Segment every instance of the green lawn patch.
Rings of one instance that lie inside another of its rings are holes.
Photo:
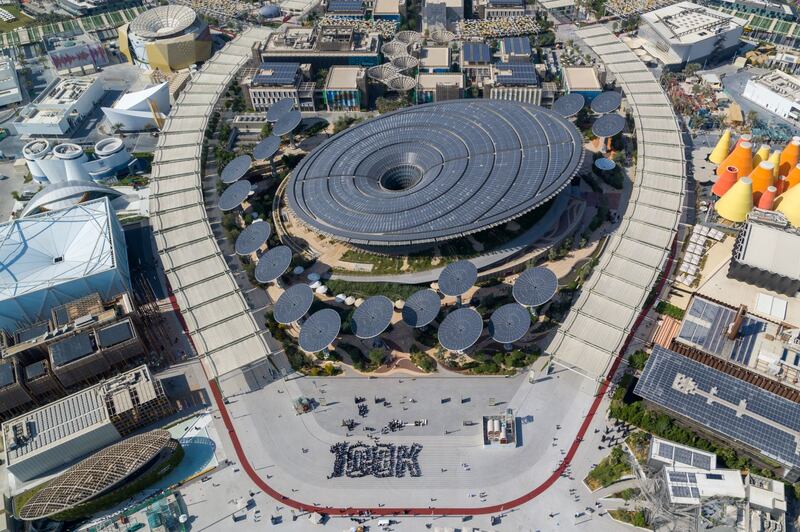
[[[327,281],[327,285],[331,294],[336,294],[343,293],[350,296],[366,298],[375,295],[384,295],[390,299],[394,300],[401,299],[405,300],[420,288],[415,285],[411,285],[388,283],[368,283],[352,282],[332,279]]]
[[[3,5],[2,8],[3,9],[16,17],[16,19],[8,22],[0,22],[0,32],[7,32],[22,27],[26,26],[35,22],[35,19],[29,17],[21,13],[21,10],[19,6],[9,5]]]
[[[660,301],[655,308],[656,312],[672,317],[678,320],[682,320],[686,311],[678,307],[665,301]]]

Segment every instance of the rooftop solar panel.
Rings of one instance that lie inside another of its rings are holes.
[[[534,267],[525,271],[518,277],[513,286],[512,290],[512,294],[515,300],[520,304],[524,306],[534,307],[542,305],[552,299],[558,288],[558,280],[555,274],[551,270],[541,267]]]
[[[273,281],[285,273],[291,263],[292,257],[292,250],[287,246],[278,246],[270,249],[260,257],[256,266],[254,274],[256,279],[259,283],[267,283]]]
[[[75,361],[91,354],[94,352],[94,347],[91,339],[88,333],[80,333],[63,340],[50,344],[49,349],[54,366],[59,367]]]
[[[412,327],[424,327],[433,321],[438,314],[441,306],[441,301],[439,295],[431,289],[424,289],[416,292],[406,299],[402,312],[403,320]]]
[[[104,348],[108,348],[134,338],[134,334],[130,320],[126,319],[98,330],[97,337],[97,342],[100,347]]]
[[[251,183],[246,180],[239,180],[226,188],[220,196],[219,198],[218,205],[219,209],[224,212],[233,210],[239,207],[246,200],[250,193],[251,189]]]
[[[472,42],[464,42],[462,45],[462,57],[464,61],[471,63],[489,63],[491,60],[491,51],[488,45],[484,43]]]
[[[280,118],[293,109],[295,102],[293,98],[284,98],[274,103],[268,108],[266,117],[268,121],[273,123],[278,121]]]
[[[255,221],[245,228],[238,236],[235,243],[235,252],[239,255],[249,255],[256,252],[259,248],[267,242],[271,234],[271,227],[269,223],[265,221]]]
[[[252,80],[253,85],[269,86],[290,85],[294,84],[300,70],[300,63],[295,63],[266,62],[261,64],[260,68]]]
[[[800,408],[793,402],[749,383],[685,357],[659,346],[655,346],[642,375],[635,388],[635,393],[654,404],[687,418],[724,438],[740,442],[789,467],[800,468],[800,454],[795,436],[800,430]]]
[[[48,332],[49,330],[49,326],[47,322],[41,322],[24,329],[19,330],[15,333],[18,343],[23,343],[38,337]],[[63,307],[59,307],[58,310],[64,310]]]
[[[527,37],[507,37],[501,40],[503,51],[508,54],[521,55],[530,55],[532,50],[530,43],[530,39]]]
[[[527,333],[530,327],[531,321],[531,316],[529,311],[517,303],[510,303],[500,307],[494,311],[490,318],[488,325],[488,332],[496,342],[504,344],[510,344],[517,341]]]
[[[0,388],[8,386],[14,383],[16,379],[15,380],[14,369],[13,364],[9,363],[0,364]]]
[[[495,63],[495,80],[497,85],[508,86],[521,86],[538,85],[539,80],[535,70],[535,66],[531,63]]]
[[[335,310],[329,308],[320,310],[313,314],[302,324],[299,336],[299,345],[305,352],[312,353],[322,351],[328,347],[335,339],[339,333],[341,325],[341,317]]]
[[[40,360],[42,361],[35,362],[25,367],[25,380],[29,381],[37,378],[43,376],[46,372],[46,364],[44,360]]]
[[[612,137],[622,132],[626,123],[625,118],[618,114],[605,114],[596,119],[592,127],[592,132],[595,136],[604,138],[608,137]]]
[[[711,468],[711,457],[701,454],[695,453],[692,459],[692,466],[701,469],[705,469],[707,470]]]
[[[591,109],[596,113],[603,114],[612,112],[618,109],[621,104],[621,93],[614,91],[606,91],[594,97],[591,103]]]
[[[292,173],[287,188],[287,197],[290,208],[305,224],[326,235],[354,244],[401,246],[442,241],[465,236],[513,219],[551,199],[567,185],[582,161],[583,152],[581,135],[571,123],[545,109],[517,102],[486,99],[448,101],[405,108],[353,126],[327,140],[301,161]]]
[[[684,482],[684,483],[688,482],[688,478],[685,472],[668,471],[668,474],[670,481],[675,482]]]
[[[689,487],[685,486],[671,486],[671,492],[674,497],[689,498],[691,495],[691,491]]]
[[[226,184],[234,183],[245,175],[250,168],[252,161],[249,155],[241,155],[230,161],[223,169],[220,175],[221,181]]]
[[[312,289],[306,284],[300,283],[290,287],[282,293],[276,302],[273,308],[273,317],[277,323],[288,324],[298,321],[310,309],[314,298]]]
[[[280,147],[281,139],[274,135],[270,135],[259,142],[253,150],[253,157],[258,160],[264,160],[273,157]]]
[[[389,326],[393,313],[393,303],[387,297],[380,295],[367,298],[354,312],[351,319],[351,330],[356,337],[363,339],[367,339],[375,337],[379,335]]]
[[[362,0],[328,0],[327,12],[332,13],[356,13],[364,11],[364,6]]]
[[[660,442],[659,445],[657,455],[661,457],[665,458],[672,461],[674,454],[674,446]]]
[[[299,125],[302,120],[302,116],[299,110],[290,110],[280,117],[273,127],[273,134],[279,137],[290,133]]]
[[[483,325],[482,319],[479,313],[475,309],[465,307],[457,309],[449,313],[442,322],[439,327],[438,336],[439,341],[444,348],[451,351],[460,352],[469,348],[477,341],[481,334]]]
[[[473,263],[467,260],[460,260],[446,266],[441,272],[438,279],[439,289],[444,295],[451,296],[459,296],[463,294],[472,287],[477,279],[477,268]]]
[[[560,97],[553,103],[553,111],[564,117],[570,117],[575,115],[585,106],[585,98],[582,94],[576,93],[571,93]]]

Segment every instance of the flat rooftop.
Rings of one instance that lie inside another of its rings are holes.
[[[421,49],[420,54],[420,68],[450,68],[450,52],[449,47],[443,46],[441,47],[426,47]]]
[[[375,5],[373,11],[373,15],[399,15],[399,4],[397,0],[376,0]]]
[[[39,106],[48,106],[69,107],[97,82],[97,78],[90,76],[75,78],[62,78],[55,84],[34,100],[34,103]]]
[[[603,87],[600,82],[594,67],[568,67],[563,69],[565,82],[570,91],[601,91]]]
[[[652,25],[663,37],[671,41],[686,44],[690,44],[714,37],[717,31],[727,31],[738,26],[743,27],[746,21],[710,8],[693,3],[684,1],[643,14],[642,18]]]
[[[464,88],[464,77],[462,73],[419,73],[417,80],[418,85],[422,90],[431,91],[435,90],[437,85],[442,84],[455,84],[460,88]]]
[[[800,101],[800,78],[786,73],[779,70],[774,70],[762,76],[754,79],[753,82],[763,85],[772,91],[794,101]]]
[[[358,90],[358,80],[363,71],[362,67],[356,66],[331,66],[325,86],[325,90]]]

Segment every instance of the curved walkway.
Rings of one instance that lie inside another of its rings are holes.
[[[252,315],[249,307],[218,246],[205,210],[202,183],[201,154],[206,126],[216,103],[238,71],[249,59],[252,45],[265,39],[271,31],[266,28],[251,28],[228,43],[194,75],[173,106],[160,135],[154,154],[151,188],[150,219],[158,252],[170,287],[187,327],[187,332],[203,362],[207,375],[220,376],[247,365],[264,359],[270,352],[263,336],[265,332]]]
[[[598,264],[553,340],[545,350],[564,365],[577,370],[594,379],[614,375],[609,370],[624,352],[623,345],[627,336],[638,326],[640,314],[655,284],[665,271],[664,266],[674,246],[681,213],[686,173],[685,157],[681,130],[669,100],[658,82],[640,59],[605,26],[599,25],[577,30],[576,35],[599,57],[624,93],[628,110],[634,119],[638,148],[636,172],[630,199],[624,216],[617,231],[611,236]]]

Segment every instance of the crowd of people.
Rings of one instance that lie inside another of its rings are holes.
[[[328,478],[342,477],[357,478],[372,476],[379,478],[386,478],[391,477],[402,478],[407,474],[412,477],[420,477],[422,474],[418,459],[423,446],[417,443],[409,445],[398,445],[383,443],[372,444],[340,442],[330,446],[330,452],[335,456],[332,474]]]
[[[325,15],[318,24],[324,26],[335,26],[352,28],[358,32],[367,33],[379,33],[384,40],[390,40],[394,35],[396,31],[396,25],[394,21],[387,20],[373,19],[367,20],[333,16],[334,15]]]
[[[535,17],[531,16],[520,16],[518,17],[507,17],[477,20],[473,19],[467,19],[459,21],[457,33],[460,38],[479,38],[484,39],[536,34],[540,32],[541,28]]]

